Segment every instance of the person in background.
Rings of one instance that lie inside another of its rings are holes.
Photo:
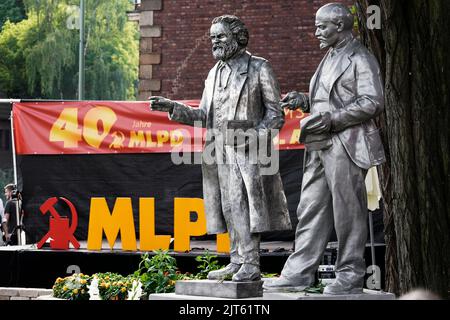
[[[1,224],[4,226],[5,239],[6,243],[14,244],[16,239],[10,237],[15,234],[15,230],[18,224],[17,221],[17,212],[16,212],[19,199],[13,196],[17,192],[15,184],[7,184],[4,188],[4,192],[6,200],[4,211],[4,223]]]
[[[442,300],[440,296],[429,290],[421,288],[416,288],[399,297],[398,300]]]
[[[4,243],[6,239],[6,219],[4,215],[4,206],[3,201],[0,197],[0,217],[1,231],[2,237],[0,237],[0,245],[4,245]]]

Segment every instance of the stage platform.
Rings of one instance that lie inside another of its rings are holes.
[[[37,249],[35,244],[20,246],[7,246],[0,247],[0,287],[18,287],[51,288],[57,277],[64,277],[75,272],[81,272],[87,274],[91,274],[99,272],[115,272],[126,276],[137,270],[143,251],[122,251],[120,242],[116,243],[113,249],[109,249],[108,243],[104,241],[102,250],[96,251],[87,250],[86,241],[80,241],[81,249],[55,250],[48,248]],[[217,255],[220,263],[224,265],[229,262],[229,254],[215,253],[216,247],[216,242],[211,240],[199,241],[193,240],[191,244],[191,251],[182,253],[170,250],[169,254],[176,258],[178,267],[181,272],[189,272],[194,273],[198,272],[195,257],[204,254],[206,250]],[[269,273],[279,273],[288,257],[293,251],[293,242],[287,241],[261,242],[261,271]],[[380,265],[383,278],[385,244],[376,244],[376,259]],[[370,265],[370,248],[367,244],[365,257],[368,265]],[[327,250],[332,251],[336,249],[336,243],[330,241]]]

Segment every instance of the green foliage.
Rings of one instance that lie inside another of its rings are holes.
[[[280,275],[277,273],[261,273],[261,277],[264,278],[270,278],[277,277]]]
[[[77,99],[79,37],[79,30],[67,28],[79,17],[75,5],[79,5],[79,1],[71,0],[54,1],[50,0],[25,0],[28,19],[17,23],[6,22],[0,36],[0,90],[10,97],[30,98]],[[128,21],[126,13],[132,6],[128,0],[119,0],[113,1],[100,0],[96,1],[86,1],[85,30],[85,98],[93,100],[134,100],[136,95],[136,86],[138,75],[138,59],[139,55],[138,44],[139,35],[136,24]]]
[[[195,279],[207,279],[207,276],[209,272],[223,268],[224,266],[219,265],[216,255],[212,255],[207,250],[202,256],[198,256],[194,259],[200,264],[196,267],[201,271],[195,275]]]
[[[355,32],[359,33],[359,24],[357,14],[357,9],[356,5],[352,5],[349,9],[354,16],[354,23],[353,27],[355,31]]]
[[[2,0],[0,3],[0,30],[1,30],[5,22],[8,20],[14,23],[18,22],[26,18],[25,13],[25,8],[22,0]]]
[[[318,294],[322,294],[326,285],[321,280],[318,284],[311,287],[307,287],[304,291],[304,292],[309,293]]]
[[[223,267],[219,265],[215,255],[212,255],[208,252],[201,256],[196,256],[196,261],[199,262],[198,268],[200,271],[195,276],[188,273],[181,273],[178,269],[176,263],[176,259],[170,256],[167,251],[157,250],[152,258],[148,253],[143,255],[138,269],[134,274],[135,277],[139,277],[143,286],[143,290],[146,294],[157,293],[163,293],[174,292],[176,279],[177,280],[207,279],[207,275],[210,271],[217,270]]]
[[[81,273],[79,274],[74,274],[70,276],[63,278],[57,278],[53,287],[53,296],[57,298],[69,300],[89,300],[88,285],[90,284],[92,277],[88,276]]]
[[[165,293],[174,292],[175,285],[175,281],[182,278],[180,273],[178,272],[176,264],[176,259],[168,255],[168,251],[156,250],[154,256],[150,257],[148,253],[144,254],[140,263],[139,268],[134,274],[135,277],[140,277],[140,280],[143,286],[143,290],[146,294],[155,293]]]
[[[27,83],[27,74],[25,64],[26,48],[30,47],[37,22],[35,18],[32,17],[15,24],[8,21],[6,22],[0,35],[0,90],[10,98],[25,98],[29,97]]]

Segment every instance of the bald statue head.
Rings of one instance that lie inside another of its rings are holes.
[[[354,22],[354,18],[349,9],[344,5],[337,3],[331,3],[322,7],[317,11],[315,24],[317,29],[315,35],[319,40],[321,49],[332,47],[333,48],[343,40],[351,35]]]

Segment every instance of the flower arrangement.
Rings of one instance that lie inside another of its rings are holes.
[[[63,278],[57,278],[53,287],[53,296],[59,298],[70,300],[89,300],[88,287],[91,281],[91,277],[80,273],[78,274],[74,274],[70,276]]]
[[[57,278],[53,287],[53,297],[69,300],[128,300],[130,292],[133,299],[137,300],[141,298],[141,294],[135,294],[140,289],[139,282],[132,275],[125,277],[119,274],[113,273],[97,273],[92,276],[90,276],[79,273],[63,278]]]
[[[147,253],[143,254],[138,270],[131,275],[125,276],[115,273],[97,273],[90,276],[81,273],[72,275],[64,278],[57,278],[53,287],[53,296],[57,298],[72,300],[138,300],[152,293],[169,293],[175,291],[175,281],[180,280],[206,279],[209,272],[223,267],[217,261],[217,256],[213,255],[208,252],[201,256],[195,257],[198,264],[199,272],[195,275],[188,273],[181,273],[178,269],[176,263],[176,259],[168,254],[169,251],[157,250],[152,257]]]
[[[134,280],[133,276],[129,276],[125,277],[121,275],[114,273],[107,272],[109,273],[98,273],[94,275],[98,280],[99,295],[102,300],[126,300],[128,297],[128,291],[131,290],[133,281]]]

